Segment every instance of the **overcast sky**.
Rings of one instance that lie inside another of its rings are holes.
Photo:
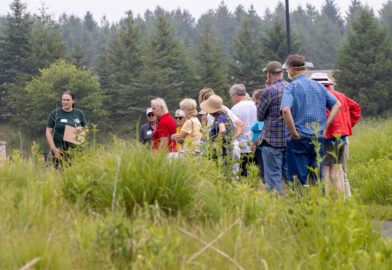
[[[28,11],[32,13],[38,13],[43,2],[48,9],[48,13],[57,18],[60,14],[65,13],[69,15],[74,14],[82,18],[88,10],[93,14],[95,19],[99,22],[100,18],[104,15],[112,22],[118,22],[127,10],[132,10],[135,15],[139,14],[143,15],[144,11],[148,9],[153,10],[159,5],[166,10],[170,11],[179,7],[183,9],[187,9],[197,20],[201,15],[211,9],[216,9],[222,0],[25,0],[21,1],[27,4]],[[279,1],[277,0],[272,1],[260,0],[224,0],[230,11],[234,11],[239,4],[243,5],[246,10],[250,8],[252,3],[259,15],[263,15],[266,8],[269,7],[272,11]],[[290,10],[294,9],[299,5],[306,6],[306,3],[311,3],[319,10],[325,0],[290,0]],[[362,4],[367,4],[377,12],[387,0],[362,0]],[[9,11],[9,6],[12,0],[0,0],[0,15],[6,15]],[[343,16],[344,15],[352,0],[336,0],[337,5],[340,9]]]

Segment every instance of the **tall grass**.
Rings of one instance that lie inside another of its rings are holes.
[[[34,159],[16,159],[0,164],[0,269],[18,269],[32,262],[35,269],[392,269],[392,251],[391,240],[383,237],[374,226],[361,202],[365,195],[376,200],[370,193],[361,193],[376,172],[381,174],[387,160],[383,154],[370,154],[376,157],[373,163],[360,157],[368,153],[355,153],[355,144],[365,129],[357,132],[351,141],[352,161],[374,168],[361,182],[356,178],[366,173],[362,170],[354,177],[357,167],[350,164],[349,177],[355,189],[353,200],[348,202],[337,200],[332,196],[323,196],[321,187],[312,187],[300,195],[290,193],[285,197],[260,192],[254,188],[254,178],[228,181],[217,164],[203,158],[190,156],[178,159],[168,159],[164,153],[153,153],[147,148],[119,141],[105,146],[93,146],[78,153],[73,159],[71,167],[65,167],[63,171],[45,167]],[[388,195],[381,192],[380,198]]]
[[[392,183],[391,179],[392,171],[392,120],[370,119],[365,119],[358,124],[354,130],[354,136],[350,137],[350,141],[349,145],[350,149],[348,177],[357,197],[367,204],[374,203],[385,205],[392,205]]]
[[[215,175],[206,169],[215,165],[207,160],[192,156],[176,159],[167,158],[166,154],[154,152],[140,145],[122,142],[116,142],[108,147],[99,147],[92,151],[74,157],[71,166],[64,169],[63,180],[63,190],[65,198],[77,203],[83,208],[89,207],[95,210],[110,209],[114,201],[116,208],[124,208],[128,214],[131,214],[135,206],[156,205],[167,213],[171,212],[175,213],[179,210],[185,211],[188,205],[192,203],[200,187],[205,184],[208,178]],[[215,173],[218,177],[220,173]]]

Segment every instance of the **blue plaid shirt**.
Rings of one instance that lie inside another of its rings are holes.
[[[266,141],[270,145],[273,147],[282,148],[286,147],[285,125],[280,108],[282,98],[284,89],[289,83],[283,79],[279,79],[274,81],[271,86],[267,87],[262,93],[261,98],[257,107],[258,111],[258,121],[264,121],[263,133],[261,139]]]
[[[304,74],[298,76],[285,88],[280,109],[281,111],[285,106],[290,107],[296,130],[302,138],[314,138],[316,133],[321,137],[326,124],[326,107],[330,110],[337,101],[337,99],[320,83],[310,79]],[[290,133],[286,125],[286,136],[288,137]],[[318,129],[316,129],[315,123],[319,124]]]

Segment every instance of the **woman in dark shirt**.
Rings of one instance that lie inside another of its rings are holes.
[[[48,118],[46,130],[46,138],[48,143],[50,147],[55,160],[57,161],[62,155],[63,152],[69,149],[73,145],[63,140],[65,128],[68,125],[76,128],[76,132],[80,132],[85,125],[86,127],[86,120],[84,114],[81,110],[74,108],[75,98],[75,94],[71,91],[67,91],[62,94],[62,108],[56,109],[51,112]]]

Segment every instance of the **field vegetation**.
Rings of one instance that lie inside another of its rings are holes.
[[[353,198],[349,201],[343,201],[330,194],[322,196],[322,186],[316,186],[300,192],[288,192],[285,198],[257,190],[257,177],[254,173],[247,179],[236,179],[224,174],[218,165],[203,157],[190,156],[179,159],[169,159],[163,154],[152,153],[149,149],[134,143],[114,139],[103,146],[93,141],[77,151],[71,165],[59,171],[38,160],[41,152],[36,145],[22,158],[19,151],[13,151],[13,160],[0,163],[0,269],[19,269],[27,265],[34,269],[392,269],[392,241],[380,233],[376,220],[391,219],[392,187],[390,180],[392,168],[391,120],[365,119],[354,130],[355,134],[350,140],[350,159],[348,176],[353,190]],[[11,129],[1,129],[0,135],[9,134]]]

